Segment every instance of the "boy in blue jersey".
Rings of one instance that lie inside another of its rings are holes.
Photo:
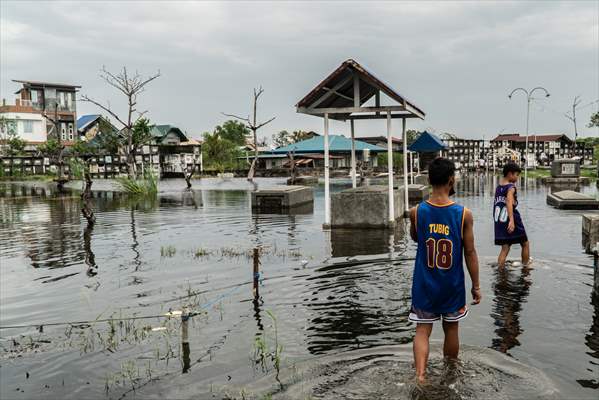
[[[413,347],[417,380],[425,381],[429,349],[429,339],[434,321],[441,320],[445,335],[443,351],[446,358],[456,359],[459,351],[458,324],[468,314],[462,258],[465,258],[472,284],[473,305],[481,302],[478,259],[474,244],[472,212],[449,199],[454,192],[455,176],[455,165],[450,160],[439,157],[432,161],[429,167],[429,181],[432,186],[430,198],[412,209],[410,213],[411,225],[410,232],[412,239],[418,243],[412,287],[412,303],[409,319],[417,324]]]
[[[493,213],[495,237],[495,244],[501,247],[500,253],[498,257],[498,267],[504,267],[504,266],[512,244],[521,244],[521,252],[522,264],[526,267],[530,262],[530,246],[520,213],[517,209],[518,204],[517,191],[515,184],[518,180],[521,170],[519,166],[514,163],[506,163],[503,168],[503,177],[496,189],[495,193]]]

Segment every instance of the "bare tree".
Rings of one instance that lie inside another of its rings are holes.
[[[192,188],[191,178],[195,172],[197,164],[197,157],[198,156],[194,155],[193,160],[191,167],[187,166],[184,159],[181,160],[181,166],[187,186],[187,190]]]
[[[250,170],[248,174],[248,180],[252,182],[255,170],[255,169],[258,158],[258,146],[257,133],[258,129],[264,126],[273,121],[277,117],[273,117],[266,121],[262,123],[257,123],[257,103],[260,96],[264,91],[261,85],[258,89],[254,88],[253,107],[253,118],[251,121],[249,114],[247,118],[246,118],[232,114],[222,113],[224,115],[230,117],[235,118],[246,123],[247,127],[253,132],[254,158]]]
[[[576,113],[576,109],[578,105],[579,105],[581,101],[580,96],[575,96],[572,107],[572,115],[569,114],[569,112],[565,114],[564,113],[565,117],[572,121],[574,125],[575,136],[574,145],[574,151],[576,151],[577,141],[577,137],[578,135],[577,130]]]
[[[54,112],[52,117],[48,115],[46,111],[42,114],[45,119],[50,123],[52,127],[48,135],[55,137],[57,144],[57,148],[53,149],[56,151],[49,155],[56,159],[52,160],[56,162],[58,170],[57,173],[57,178],[56,180],[59,192],[63,190],[64,185],[68,180],[64,173],[64,164],[63,155],[65,150],[65,146],[62,140],[60,129],[60,124],[58,114],[58,106],[56,103],[54,106]]]
[[[126,113],[126,117],[122,117],[112,110],[109,103],[103,104],[91,98],[86,95],[82,96],[82,100],[92,103],[109,114],[122,125],[127,139],[126,153],[129,175],[133,177],[136,173],[135,168],[134,152],[133,133],[133,127],[138,120],[142,118],[148,111],[137,111],[137,96],[144,91],[146,85],[160,76],[160,70],[155,74],[148,77],[142,77],[137,71],[132,75],[129,74],[126,67],[116,74],[112,73],[103,66],[100,76],[105,82],[119,91],[124,94],[127,99],[128,108]]]

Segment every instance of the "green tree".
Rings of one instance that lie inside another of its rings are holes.
[[[280,147],[299,142],[305,140],[309,139],[315,136],[315,132],[310,132],[299,130],[294,131],[291,133],[285,130],[283,130],[272,136],[273,142],[277,147]]]
[[[113,130],[109,130],[105,132],[102,131],[92,139],[93,142],[97,147],[100,152],[104,152],[108,154],[118,154],[119,150],[124,144],[123,136],[122,138],[119,133]]]
[[[393,171],[401,171],[403,168],[403,157],[401,153],[397,152],[393,152]],[[386,168],[388,160],[388,152],[383,152],[378,154],[377,155],[377,164],[379,168]]]
[[[2,115],[0,118],[0,144],[3,144],[3,149],[2,154],[9,156],[16,156],[22,154],[26,145],[26,141],[20,138],[16,130],[16,126],[14,122],[7,119]]]
[[[591,115],[590,122],[588,126],[589,128],[598,127],[599,127],[599,111]]]
[[[63,149],[63,147],[60,142],[56,138],[50,137],[46,142],[39,146],[38,145],[38,150],[40,154],[46,157],[50,158],[53,164],[57,163],[59,159]]]
[[[133,152],[134,154],[144,145],[150,142],[152,138],[151,133],[152,126],[148,118],[141,118],[137,120],[133,126],[132,134],[132,138]]]
[[[69,149],[69,151],[72,155],[77,157],[91,155],[98,153],[98,148],[90,143],[89,141],[77,140]]]
[[[250,134],[250,131],[246,125],[238,121],[232,120],[228,120],[221,125],[215,126],[214,132],[222,139],[227,140],[239,146],[245,145],[245,140],[246,136]]]
[[[416,131],[417,130],[407,130],[406,132],[407,144],[408,146],[414,143],[419,137],[421,133]]]
[[[226,139],[221,138],[217,132],[210,133],[206,132],[204,135],[204,142],[202,146],[203,158],[208,168],[212,167],[222,172],[223,171],[228,168],[235,168],[237,165],[237,157],[241,155],[236,144]]]

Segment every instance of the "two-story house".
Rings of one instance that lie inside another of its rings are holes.
[[[63,143],[67,145],[73,144],[77,137],[76,126],[76,92],[81,87],[76,85],[20,80],[13,80],[13,82],[20,83],[21,87],[16,93],[15,105],[8,105],[4,99],[0,108],[0,116],[3,122],[1,135],[11,131],[27,142],[27,150],[33,150],[35,146],[46,142],[49,137],[60,138]]]

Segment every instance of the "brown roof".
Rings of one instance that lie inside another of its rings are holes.
[[[61,83],[54,83],[38,81],[18,80],[13,79],[12,81],[17,83],[21,83],[28,86],[39,86],[50,87],[65,88],[74,89],[81,88],[81,86]]]
[[[364,142],[373,141],[381,141],[386,142],[388,137],[384,136],[376,136],[372,137],[362,136],[360,137],[355,137],[355,140],[366,141]],[[403,143],[401,138],[392,137],[391,139],[393,143],[397,143],[399,144]]]
[[[360,104],[362,105],[372,98],[380,90],[392,99],[404,106],[404,103],[418,112],[424,117],[424,111],[401,95],[381,80],[376,77],[365,68],[353,59],[349,59],[344,62],[295,105],[299,108],[305,108],[309,107],[320,98],[330,93],[332,88],[335,88],[335,93],[319,104],[318,108],[332,108],[353,107],[353,81],[351,78],[356,72],[360,79]]]
[[[533,134],[528,137],[529,142],[534,140],[541,141],[557,141],[563,138],[569,141],[572,141],[564,134],[555,134],[535,135]],[[526,142],[526,136],[522,136],[519,134],[500,134],[491,141],[503,141]]]

